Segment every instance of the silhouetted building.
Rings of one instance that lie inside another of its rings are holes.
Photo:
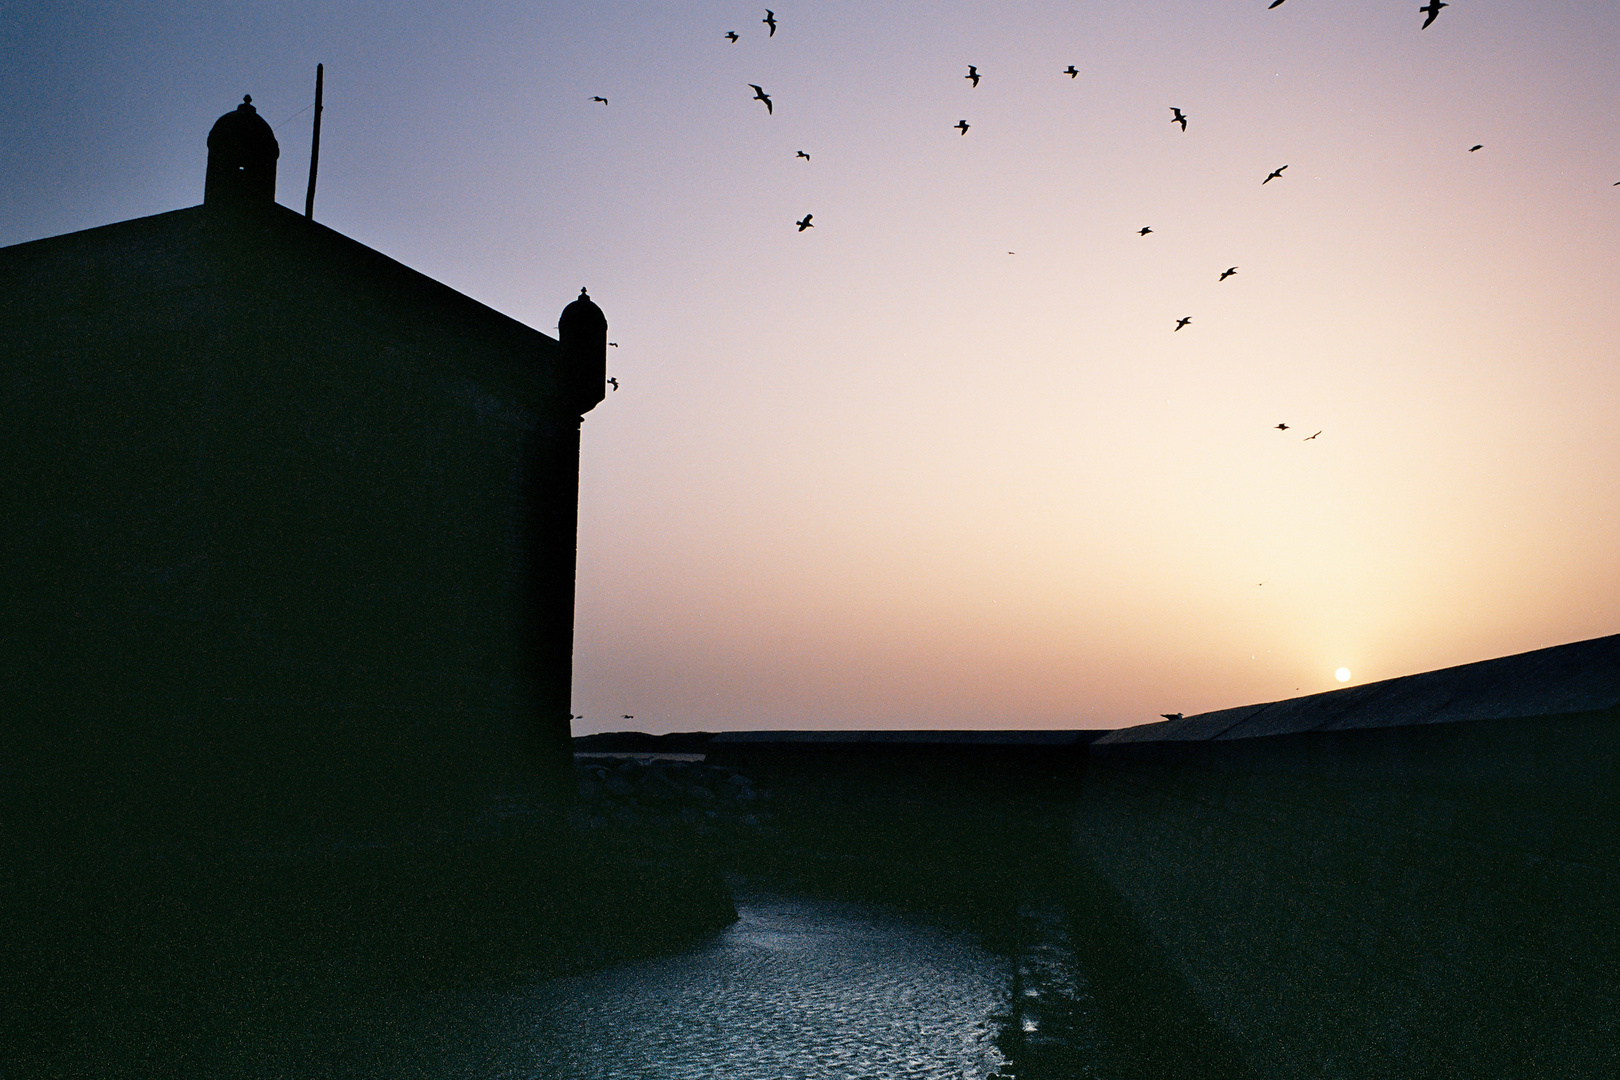
[[[568,737],[580,416],[604,397],[606,319],[584,293],[564,310],[555,340],[274,202],[278,143],[247,98],[210,131],[203,205],[0,249],[0,390],[5,456],[0,695],[6,825],[119,838],[133,846],[206,836],[248,843],[304,838],[368,840],[457,830],[556,794],[571,783]]]

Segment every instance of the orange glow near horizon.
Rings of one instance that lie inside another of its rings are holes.
[[[5,132],[16,156],[1,244],[198,202],[207,124],[248,90],[282,140],[281,202],[300,205],[313,63],[327,65],[317,219],[546,332],[583,283],[607,313],[620,387],[584,423],[575,697],[581,734],[626,723],[651,731],[772,727],[1113,727],[1335,688],[1341,666],[1361,683],[1620,631],[1620,146],[1610,119],[1619,95],[1620,10],[1613,5],[1452,4],[1427,31],[1401,5],[1173,3],[939,5],[937,9],[779,8],[776,38],[747,34],[753,8],[665,3],[537,12],[517,5],[409,6],[381,37],[373,20],[314,8],[294,19],[241,16],[261,53],[179,11],[172,54],[137,71],[72,65],[88,34],[105,56],[144,36],[135,23],[33,29],[23,48],[62,102],[7,95]],[[119,88],[124,110],[69,113]],[[769,117],[745,84],[773,94]]]

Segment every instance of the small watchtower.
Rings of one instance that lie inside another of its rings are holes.
[[[274,202],[279,145],[270,126],[257,112],[251,102],[251,95],[244,95],[242,103],[216,121],[207,137],[208,157],[205,181],[204,203],[210,205],[268,205]]]

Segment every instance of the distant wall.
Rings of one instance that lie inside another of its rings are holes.
[[[1193,1000],[1260,1076],[1273,1077],[1385,1077],[1620,1076],[1620,712],[1610,709],[1573,714],[1293,733],[1242,739],[1187,741],[1102,741],[1092,746],[1072,833],[1077,858],[1186,987]]]

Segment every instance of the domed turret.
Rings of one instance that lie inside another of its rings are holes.
[[[207,139],[208,153],[204,200],[206,204],[221,205],[269,204],[274,202],[276,169],[279,147],[271,128],[252,106],[250,95],[245,95],[242,103],[234,110],[220,117],[213,126]]]
[[[568,373],[566,377],[574,405],[582,415],[601,401],[605,394],[607,333],[608,325],[605,316],[582,287],[580,296],[563,310],[558,323],[559,339]]]

